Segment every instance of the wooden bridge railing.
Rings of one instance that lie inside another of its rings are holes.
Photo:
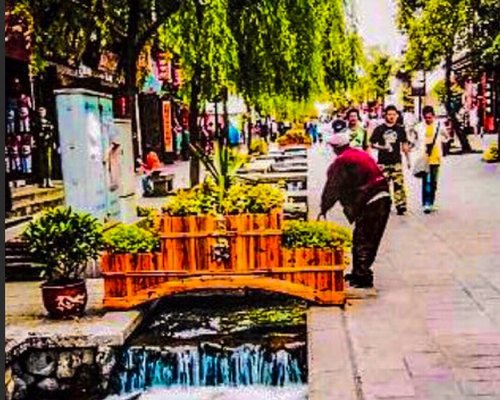
[[[287,249],[282,246],[281,213],[274,212],[269,214],[246,214],[222,217],[206,216],[172,217],[162,216],[159,223],[162,244],[160,253],[150,254],[105,254],[102,259],[102,268],[105,284],[104,306],[111,309],[127,309],[160,297],[196,290],[252,288],[287,294],[322,304],[345,304],[345,291],[343,281],[344,259],[342,250],[308,249]]]

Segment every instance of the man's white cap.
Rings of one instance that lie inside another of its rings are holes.
[[[348,132],[344,130],[344,131],[332,135],[328,142],[328,144],[332,146],[333,147],[343,147],[349,145],[350,141],[350,136]]]

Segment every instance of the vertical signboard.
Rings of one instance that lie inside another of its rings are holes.
[[[164,150],[167,154],[174,151],[173,144],[172,117],[171,112],[171,105],[170,101],[162,101],[162,114],[163,126],[164,146]]]

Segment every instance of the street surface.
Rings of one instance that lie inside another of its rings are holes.
[[[421,400],[468,399],[489,400],[500,399],[500,165],[481,163],[479,154],[445,157],[438,189],[438,212],[428,215],[423,214],[419,203],[420,185],[416,179],[408,177],[410,201],[409,214],[402,217],[393,212],[374,269],[378,297],[349,301],[343,317],[331,312],[332,318],[345,318],[352,370],[358,377],[355,389],[359,394],[338,398],[377,399],[417,399]],[[312,152],[311,188],[321,188],[324,181],[327,153],[321,148]],[[319,375],[327,382],[335,382],[338,376],[345,376],[345,372],[329,371],[328,358],[322,355]],[[318,213],[320,190],[311,194],[313,217]],[[333,387],[330,391],[317,392],[312,398],[337,398]],[[329,219],[345,222],[338,205]],[[328,314],[322,309],[316,309],[324,319]],[[332,328],[332,337],[343,338]]]

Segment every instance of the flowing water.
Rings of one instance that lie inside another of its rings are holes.
[[[112,382],[114,392],[123,396],[128,393],[142,392],[139,399],[232,399],[236,400],[268,398],[293,400],[306,399],[307,383],[305,312],[305,303],[273,295],[257,294],[242,296],[193,296],[165,300],[155,311],[153,316],[135,333],[120,355]]]

